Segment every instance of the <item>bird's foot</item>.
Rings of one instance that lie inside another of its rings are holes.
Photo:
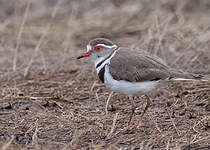
[[[140,126],[140,121],[139,120],[132,126],[128,126],[127,129],[129,131],[133,130],[134,129],[138,129]]]
[[[130,125],[123,129],[118,133],[123,134],[129,133],[136,129],[138,129],[141,125],[139,119],[134,125]]]

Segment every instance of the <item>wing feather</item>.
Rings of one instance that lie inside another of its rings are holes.
[[[126,49],[121,48],[115,55],[111,60],[110,67],[110,72],[114,79],[117,80],[124,80],[132,82],[138,82],[155,80],[164,79],[170,77],[169,67],[165,65],[159,58],[148,55],[146,52],[138,51],[130,51]]]

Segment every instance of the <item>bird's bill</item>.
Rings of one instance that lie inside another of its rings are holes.
[[[87,52],[83,54],[82,55],[77,57],[77,59],[80,59],[84,57],[89,57],[91,53],[89,52]]]

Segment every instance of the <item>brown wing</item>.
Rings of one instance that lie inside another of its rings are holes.
[[[110,72],[114,79],[117,80],[124,80],[132,82],[134,82],[149,81],[163,79],[170,77],[170,74],[169,69],[166,65],[162,63],[160,59],[149,55],[147,53],[140,51],[130,51],[127,49],[121,48],[115,55],[111,60],[110,67]]]

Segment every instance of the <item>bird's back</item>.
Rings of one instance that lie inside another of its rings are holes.
[[[156,56],[150,54],[145,51],[139,50],[132,50],[125,48],[120,48],[113,58],[110,62],[110,72],[115,80],[123,80],[133,82],[153,81],[158,80],[166,80],[164,79],[171,80],[186,80],[190,79],[195,80],[204,80],[203,76],[174,69],[171,68],[164,63],[163,60]]]

